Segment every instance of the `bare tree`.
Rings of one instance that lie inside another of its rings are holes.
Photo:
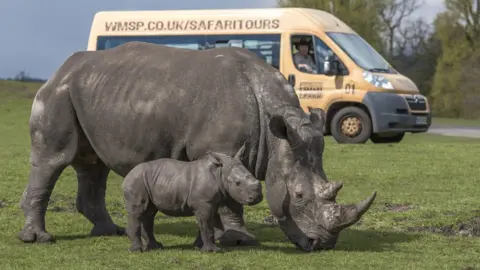
[[[447,0],[446,3],[447,10],[456,15],[456,23],[459,28],[463,30],[465,36],[471,47],[475,51],[476,45],[480,38],[480,0]]]
[[[27,72],[23,70],[20,71],[15,75],[14,80],[21,81],[23,81],[29,78],[29,76]]]
[[[385,30],[387,36],[387,40],[386,44],[387,52],[391,58],[394,56],[395,39],[396,39],[397,32],[408,17],[410,17],[413,13],[415,11],[425,3],[423,1],[415,0],[388,0],[383,3],[379,14],[381,19],[384,24]]]
[[[432,27],[423,20],[422,18],[412,21],[406,22],[404,26],[398,29],[398,35],[395,39],[395,43],[397,47],[397,51],[399,55],[405,55],[413,53],[418,54],[426,53],[425,52],[427,45],[428,40],[432,34]]]

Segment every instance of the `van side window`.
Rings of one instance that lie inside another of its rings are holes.
[[[195,50],[203,50],[205,43],[205,35],[188,35],[186,36],[99,36],[97,40],[97,50],[103,50],[113,48],[127,42],[136,41],[152,43],[173,47]]]
[[[223,47],[236,47],[245,48],[255,53],[259,57],[275,68],[279,70],[280,56],[280,34],[253,34],[249,35],[208,35],[206,41],[207,39],[207,49]]]
[[[291,38],[291,46],[293,61],[297,69],[302,72],[316,74],[317,70],[315,59],[315,55],[313,49],[313,42],[312,35],[292,35]]]
[[[316,36],[308,35],[293,35],[291,38],[292,54],[293,60],[295,65],[298,70],[305,73],[316,74],[325,74],[324,69],[324,63],[327,57],[334,54],[330,47],[324,42]],[[340,66],[344,68],[343,64],[340,60]]]
[[[314,39],[315,49],[315,53],[317,60],[317,66],[318,74],[325,74],[324,69],[324,63],[327,57],[333,55],[334,55],[333,51],[319,38],[315,36]]]

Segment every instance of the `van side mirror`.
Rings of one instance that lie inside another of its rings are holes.
[[[330,76],[332,76],[340,74],[340,70],[339,69],[340,63],[338,57],[335,55],[330,55],[325,57],[324,65],[324,69],[325,75]]]
[[[288,77],[288,81],[292,87],[295,87],[295,75],[293,74],[289,74]]]

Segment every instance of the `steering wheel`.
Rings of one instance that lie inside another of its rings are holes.
[[[308,71],[305,67],[301,66],[303,67],[299,67],[299,70],[306,73],[310,73],[310,71]]]

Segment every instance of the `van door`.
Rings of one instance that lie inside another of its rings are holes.
[[[302,108],[306,111],[308,106],[319,108],[326,110],[327,106],[335,100],[341,99],[345,88],[344,75],[348,75],[348,71],[344,64],[339,60],[342,71],[342,75],[332,76],[325,75],[324,63],[327,56],[331,55],[335,55],[328,45],[320,38],[311,34],[297,33],[293,33],[288,36],[287,47],[288,52],[284,52],[283,67],[282,72],[286,78],[290,78],[294,77],[295,84],[294,85],[295,90],[300,100]]]

